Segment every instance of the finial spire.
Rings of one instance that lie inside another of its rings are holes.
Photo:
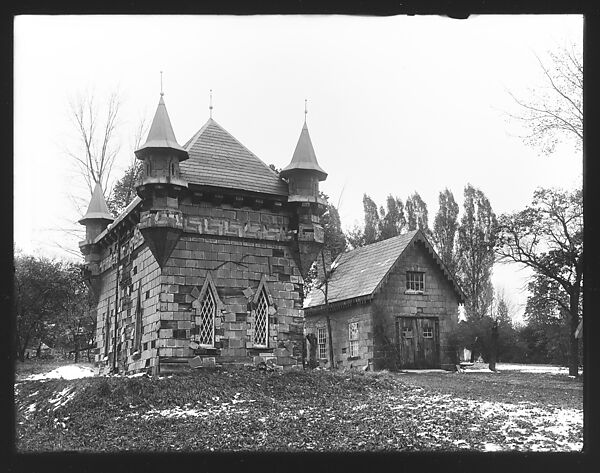
[[[307,99],[305,99],[305,108],[304,112],[305,116],[305,122],[306,124],[307,115],[308,111],[307,113]]]
[[[164,95],[163,90],[163,71],[160,71],[160,95],[162,96]]]
[[[212,89],[210,89],[210,98],[209,111],[209,115],[212,120],[213,101],[212,103]]]

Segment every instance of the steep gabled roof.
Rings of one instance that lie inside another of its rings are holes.
[[[464,294],[459,286],[435,252],[422,231],[419,230],[368,245],[339,255],[332,265],[333,269],[328,284],[328,300],[330,304],[352,299],[371,297],[376,293],[385,282],[386,278],[405,251],[413,241],[422,241],[427,249],[432,255],[446,277],[453,286],[460,302],[464,300]],[[314,288],[308,295],[304,304],[304,308],[314,308],[325,305],[324,287]]]
[[[180,164],[181,175],[188,183],[209,186],[243,190],[252,192],[288,196],[287,184],[268,166],[239,142],[216,122],[211,117],[207,122],[184,146],[189,154],[190,159]]]
[[[309,170],[317,173],[319,180],[323,180],[327,177],[327,173],[319,166],[306,123],[305,121],[291,161],[289,165],[284,168],[281,172],[281,177],[287,177],[288,173],[293,170]]]

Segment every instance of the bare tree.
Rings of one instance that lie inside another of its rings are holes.
[[[136,185],[142,174],[142,162],[135,157],[134,151],[140,148],[144,138],[147,134],[148,130],[148,123],[145,118],[141,118],[138,123],[133,135],[130,150],[130,161],[122,177],[116,181],[107,200],[108,207],[115,217],[123,211],[136,196]]]
[[[551,60],[546,63],[536,56],[544,76],[546,83],[544,87],[531,90],[531,96],[526,99],[520,98],[509,92],[520,108],[520,112],[509,116],[520,120],[530,130],[530,134],[524,138],[526,143],[539,148],[545,154],[550,154],[554,151],[557,144],[564,138],[573,138],[575,149],[581,152],[583,137],[583,70],[582,51],[574,45],[549,54]]]
[[[70,103],[70,114],[77,137],[77,144],[74,149],[68,149],[67,152],[77,165],[81,176],[85,181],[91,194],[95,183],[99,182],[103,189],[107,189],[110,180],[112,169],[120,148],[117,140],[116,131],[121,103],[117,92],[111,92],[103,105],[99,105],[93,93],[86,95],[81,94]]]

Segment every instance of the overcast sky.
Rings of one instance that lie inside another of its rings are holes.
[[[548,52],[573,44],[582,48],[582,16],[513,16],[476,16],[464,21],[432,16],[394,17],[302,16],[20,16],[15,21],[14,104],[15,246],[28,253],[68,257],[58,244],[77,250],[77,238],[60,231],[80,218],[69,195],[87,195],[87,191],[65,150],[76,135],[69,114],[69,101],[82,93],[93,92],[100,103],[107,93],[118,89],[122,101],[119,131],[121,150],[113,175],[117,179],[131,159],[131,138],[141,118],[152,119],[159,98],[161,70],[166,104],[178,142],[183,145],[208,119],[209,90],[213,89],[214,119],[266,163],[284,167],[291,159],[304,119],[304,99],[308,99],[308,126],[319,163],[330,174],[320,187],[339,208],[344,229],[362,222],[362,194],[367,193],[381,206],[390,193],[403,199],[416,190],[427,203],[432,226],[440,190],[448,187],[462,206],[464,185],[471,183],[487,195],[496,214],[524,209],[537,186],[574,187],[581,184],[582,158],[567,143],[549,158],[522,143],[523,130],[506,115],[516,108],[508,90],[525,99],[532,89],[545,86],[536,55],[545,61]],[[526,295],[519,290],[528,274],[511,265],[495,268],[494,283],[522,306]]]

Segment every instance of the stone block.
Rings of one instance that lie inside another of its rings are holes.
[[[198,356],[196,356],[188,361],[189,366],[194,369],[196,369],[202,367],[203,363],[203,359]]]
[[[275,348],[273,351],[273,355],[277,357],[286,357],[290,355],[291,353],[288,349],[284,348]]]
[[[288,356],[280,356],[282,357],[277,357],[277,364],[280,365],[284,366],[295,365],[297,364],[297,360],[295,358]]]

